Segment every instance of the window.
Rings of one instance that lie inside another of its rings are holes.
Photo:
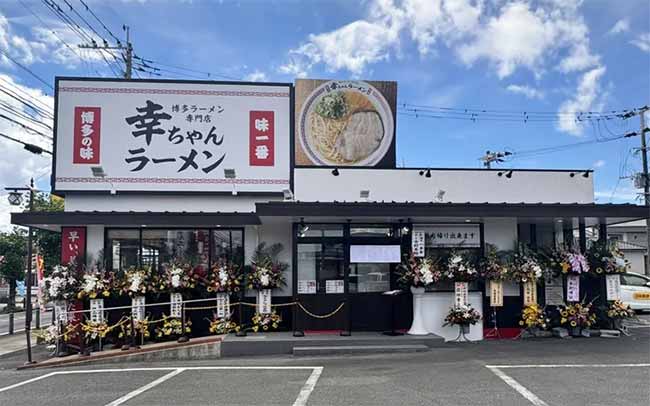
[[[322,237],[343,237],[343,225],[337,224],[299,224],[298,226],[297,235],[299,238]]]
[[[136,229],[123,230],[117,229],[107,231],[107,249],[106,256],[107,266],[114,271],[123,271],[131,267],[135,267],[139,266],[140,248],[140,231]]]
[[[209,258],[209,230],[177,230],[155,229],[146,229],[142,231],[142,238],[143,266],[150,266],[154,269],[161,270],[161,265],[176,260],[196,265],[207,267]]]
[[[244,258],[243,230],[220,230],[213,230],[212,237],[212,261],[214,262],[220,259],[224,259],[232,262],[240,266],[243,266]]]
[[[361,226],[363,227],[352,226],[350,229],[350,237],[377,237],[384,238],[393,236],[393,230],[391,226]]]
[[[626,274],[621,276],[622,281],[621,281],[623,285],[634,286],[646,286],[648,282],[648,280],[640,276],[628,274]]]
[[[297,247],[297,268],[299,281],[316,281],[316,293],[340,293],[344,293],[339,291],[333,291],[335,284],[329,283],[330,288],[328,292],[328,280],[333,281],[340,281],[344,280],[344,251],[343,244],[339,243],[300,243]]]
[[[390,264],[386,263],[355,263],[350,264],[349,283],[349,289],[350,293],[384,292],[390,290]]]

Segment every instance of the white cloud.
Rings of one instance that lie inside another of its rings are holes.
[[[267,77],[266,73],[263,72],[258,70],[255,70],[255,71],[245,76],[244,79],[245,81],[256,82],[264,82],[268,81],[268,77]]]
[[[49,155],[38,156],[26,151],[21,144],[2,138],[0,140],[0,155],[2,159],[0,163],[0,185],[7,186],[23,186],[28,184],[30,177],[40,177],[46,179],[51,167],[51,160]],[[24,129],[5,120],[0,120],[0,132],[14,138],[38,145],[51,151],[52,147],[51,142],[39,135],[29,132]],[[9,76],[0,74],[0,82],[5,87],[16,88],[41,102],[52,109],[53,105],[53,97],[44,95],[41,90],[20,85]],[[9,218],[10,208],[6,202],[6,195],[0,195],[0,230],[10,229]],[[26,110],[24,105],[0,91],[0,101],[27,114],[32,114]],[[43,116],[34,117],[52,126],[52,121]],[[43,128],[42,132],[47,131]]]
[[[624,18],[619,20],[618,20],[607,33],[609,35],[613,35],[621,33],[628,32],[630,28],[629,18]]]
[[[606,162],[603,160],[596,160],[592,165],[593,168],[600,168],[605,166]]]
[[[631,45],[632,44],[636,46],[643,51],[650,53],[650,32],[646,32],[648,33],[642,33],[635,39],[631,41]]]
[[[561,104],[558,114],[558,128],[563,131],[573,135],[582,135],[583,129],[582,123],[576,119],[575,113],[588,111],[599,110],[603,107],[599,104],[600,85],[600,81],[606,70],[606,67],[601,66],[588,71],[582,75],[577,88],[574,97]]]
[[[309,34],[308,41],[289,51],[289,61],[279,68],[280,73],[293,74],[299,77],[304,77],[314,65],[323,62],[330,72],[345,69],[356,75],[360,75],[367,65],[389,58],[390,50],[398,48],[399,42],[399,32],[402,26],[400,12],[392,8],[392,1],[376,1],[372,8],[368,19],[356,20],[337,29],[329,32],[318,34]]]
[[[512,84],[508,85],[506,89],[510,92],[517,94],[521,94],[530,99],[540,99],[544,98],[544,94],[542,91],[526,85],[516,85]]]

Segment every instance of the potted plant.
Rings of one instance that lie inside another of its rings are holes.
[[[589,328],[596,323],[596,316],[592,310],[592,303],[585,304],[583,303],[575,303],[567,305],[559,306],[560,317],[560,324],[566,326],[571,336],[577,337],[581,336],[582,330]]]
[[[523,308],[521,321],[520,319],[519,324],[521,326],[533,336],[535,336],[539,334],[540,329],[546,330],[551,320],[547,317],[545,309],[537,304],[531,304]]]
[[[482,319],[479,312],[469,305],[462,305],[450,308],[448,313],[444,320],[443,327],[456,325],[459,326],[459,335],[457,339],[465,338],[465,334],[469,334],[470,326],[475,324]]]
[[[611,328],[618,330],[622,328],[622,321],[626,319],[633,318],[635,317],[635,312],[630,306],[625,304],[619,300],[616,300],[611,302],[607,310],[607,316],[609,320]]]

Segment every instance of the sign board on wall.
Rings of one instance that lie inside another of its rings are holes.
[[[401,247],[398,245],[350,245],[350,263],[401,263]]]
[[[295,165],[300,166],[345,166],[395,168],[395,122],[397,91],[397,82],[377,82],[298,79],[295,85],[296,97],[295,112]]]
[[[546,278],[544,287],[545,291],[545,305],[564,305],[564,297],[563,282],[561,277],[552,277],[550,278]]]
[[[437,225],[417,226],[414,232],[425,231],[425,247],[462,247],[473,248],[480,247],[481,241],[480,225],[476,224],[435,224]]]
[[[78,80],[59,78],[56,83],[57,104],[55,137],[54,186],[55,191],[95,190],[232,192],[234,183],[238,192],[279,192],[289,187],[290,171],[290,125],[291,85],[163,81]],[[106,177],[94,177],[91,169],[101,165]],[[224,169],[235,169],[235,179],[225,179]]]

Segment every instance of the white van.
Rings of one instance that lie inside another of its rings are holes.
[[[633,273],[625,273],[621,275],[621,301],[635,310],[641,310],[650,311],[650,278],[644,275]]]

